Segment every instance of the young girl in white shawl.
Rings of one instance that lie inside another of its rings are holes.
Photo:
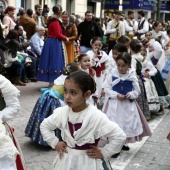
[[[155,86],[151,78],[151,76],[155,76],[157,72],[157,69],[153,66],[152,62],[148,59],[147,59],[146,55],[147,57],[147,52],[145,48],[143,47],[141,50],[141,54],[144,58],[143,62],[142,63],[142,74],[144,78],[145,81],[144,82],[147,98],[149,106],[149,109],[151,113],[155,113],[159,111],[160,109],[159,97],[156,90]]]
[[[132,68],[135,68],[139,84],[139,85],[141,92],[137,99],[136,99],[146,119],[149,120],[151,119],[151,115],[149,111],[149,106],[147,100],[145,89],[141,72],[142,70],[142,65],[143,57],[140,52],[142,47],[142,45],[140,41],[136,39],[133,39],[130,43],[130,47],[132,60],[131,65]]]
[[[101,94],[102,86],[102,84],[105,79],[106,74],[108,73],[109,65],[109,58],[107,54],[103,51],[101,49],[103,44],[102,43],[102,39],[99,37],[94,37],[91,41],[92,50],[91,50],[86,53],[90,58],[91,63],[91,67],[96,71],[96,75],[94,76],[96,76],[95,80],[97,85],[98,93]]]
[[[131,57],[129,53],[122,53],[117,56],[116,60],[117,68],[112,69],[111,73],[107,76],[104,89],[106,96],[106,100],[104,105],[103,110],[111,121],[116,122],[122,129],[125,133],[127,137],[126,143],[132,143],[136,141],[140,141],[141,140],[143,136],[150,136],[151,134],[149,127],[140,109],[135,100],[139,95],[140,93],[140,89],[136,75],[136,72],[134,68],[130,68],[131,66]],[[126,146],[126,147],[128,151],[128,146]]]
[[[76,57],[76,61],[79,65],[82,71],[86,72],[87,73],[94,78],[95,83],[96,81],[96,74],[95,70],[91,67],[90,58],[87,54],[80,54],[80,55]],[[96,90],[95,94],[92,95],[87,101],[91,104],[97,106],[97,102],[99,97],[98,92],[98,90]]]
[[[57,156],[55,160],[53,165],[55,170],[72,170],[70,169],[79,170],[111,170],[111,167],[107,166],[106,165],[107,160],[114,154],[119,152],[121,149],[126,137],[124,133],[116,123],[112,122],[107,118],[105,114],[100,111],[94,106],[87,103],[86,104],[86,100],[95,92],[96,88],[95,82],[91,76],[85,72],[81,71],[77,71],[69,75],[66,79],[64,85],[64,96],[67,106],[62,107],[55,110],[51,116],[45,119],[42,123],[40,127],[44,140],[48,142],[51,147],[57,150]],[[104,147],[100,148],[98,146],[99,139],[105,136],[108,140],[108,143]],[[53,130],[57,128],[61,129],[62,142],[56,137]]]

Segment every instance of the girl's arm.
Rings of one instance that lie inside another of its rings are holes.
[[[15,117],[15,115],[19,112],[20,108],[20,103],[17,95],[12,95],[8,94],[10,95],[3,94],[4,98],[4,99],[6,106],[1,112],[0,110],[0,117],[4,123],[5,122],[6,122],[14,117]]]
[[[59,112],[60,107],[59,109],[55,110],[53,114],[47,118],[41,123],[40,128],[41,134],[42,132],[43,140],[46,141],[54,150],[56,146],[59,141],[59,139],[55,136],[55,132],[54,131],[57,127],[56,123],[60,122],[61,118],[60,117],[60,110]]]
[[[157,71],[157,70],[151,62],[149,60],[148,64],[149,72],[148,72],[150,76],[152,76],[156,75]]]
[[[102,137],[102,138],[107,139],[107,144],[103,147],[101,148],[101,152],[104,158],[109,158],[113,155],[120,152],[123,145],[125,143],[126,137],[125,133],[123,131],[116,123],[112,122],[111,122],[114,126],[115,128],[109,133]]]
[[[109,74],[106,78],[104,82],[104,91],[107,96],[111,98],[117,98],[118,93],[117,92],[112,90],[112,74]]]
[[[134,80],[136,81],[133,81],[133,91],[132,91],[127,94],[130,94],[130,99],[134,99],[138,98],[138,97],[141,92],[139,85],[138,80]]]

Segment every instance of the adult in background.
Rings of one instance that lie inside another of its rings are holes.
[[[134,31],[134,34],[138,36],[136,37],[140,40],[142,35],[143,35],[147,32],[149,31],[149,24],[147,20],[145,19],[145,15],[144,11],[138,11],[138,18],[139,20],[138,25],[138,29]]]
[[[37,80],[47,82],[49,82],[49,86],[52,86],[55,79],[61,75],[61,72],[67,63],[67,59],[65,58],[62,43],[62,41],[64,41],[68,42],[69,40],[67,37],[62,34],[62,25],[59,19],[61,17],[62,11],[62,7],[58,5],[57,5],[53,7],[53,16],[49,17],[48,28],[48,38],[45,43],[40,57],[39,65],[38,69]]]
[[[93,16],[91,12],[89,11],[88,10],[85,14],[85,20],[78,25],[78,36],[80,39],[80,49],[81,53],[85,53],[90,50],[91,50],[91,47],[90,42],[92,38],[97,37],[102,37],[100,30],[96,22],[92,21],[92,16]]]
[[[45,4],[43,7],[42,15],[45,19],[45,24],[47,24],[49,14],[48,16],[48,14],[50,10],[48,6],[48,5]]]
[[[33,12],[32,9],[28,9],[26,12],[26,15],[21,15],[19,20],[19,24],[23,26],[24,30],[25,31],[27,35],[27,36],[28,41],[31,37],[36,31],[36,23],[33,18],[29,17],[32,16]]]
[[[66,45],[67,54],[68,58],[68,63],[69,63],[73,62],[75,58],[77,53],[76,44],[75,40],[77,39],[78,34],[76,25],[70,22],[69,21],[69,13],[66,11],[65,10],[62,14],[62,31],[63,35],[67,36],[69,40],[69,42],[65,43]]]
[[[138,24],[138,23],[135,19],[135,15],[133,14],[135,14],[133,10],[129,10],[128,13],[128,17],[125,21],[124,19],[125,31],[126,35],[132,40],[134,36],[134,30],[137,30]]]
[[[124,24],[123,21],[120,21],[121,16],[121,12],[117,11],[114,14],[114,19],[112,19],[112,20],[108,22],[107,27],[106,34],[108,34],[108,52],[110,52],[110,51],[114,46],[115,45],[117,40],[118,40],[120,36],[125,34]]]
[[[3,19],[2,23],[8,27],[4,30],[4,36],[6,37],[9,31],[10,30],[14,29],[15,25],[16,25],[14,16],[16,8],[12,6],[8,6],[5,11],[4,13],[5,15]]]
[[[31,38],[29,42],[31,47],[31,50],[39,57],[40,57],[42,50],[42,49],[44,45],[44,35],[45,31],[44,27],[37,27],[37,31]]]
[[[21,55],[25,56],[24,58],[26,59],[28,57],[30,58],[32,62],[31,62],[29,67],[26,67],[27,75],[27,76],[29,79],[29,80],[26,78],[28,80],[24,80],[24,82],[30,82],[28,81],[30,80],[34,82],[38,81],[36,79],[36,59],[34,54],[30,53],[28,49],[29,45],[29,43],[25,37],[23,31],[24,33],[24,30],[22,26],[21,25],[17,25],[16,24],[15,29],[18,33],[18,41],[20,45],[20,47],[18,51],[19,51]]]
[[[35,19],[36,25],[37,27],[41,26],[46,27],[45,20],[44,16],[42,16],[42,10],[43,10],[41,6],[41,5],[38,4],[34,6],[35,10],[35,14],[33,15],[34,21]]]

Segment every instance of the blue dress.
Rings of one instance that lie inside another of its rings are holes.
[[[26,136],[31,138],[31,140],[41,145],[48,146],[49,146],[43,139],[40,130],[40,125],[44,119],[50,116],[53,112],[53,110],[59,107],[61,107],[61,104],[58,98],[55,97],[50,95],[50,92],[48,92],[37,100],[36,105],[35,105],[29,120],[25,130],[25,134]],[[58,129],[56,129],[55,132],[56,136],[60,138],[60,133]]]
[[[63,45],[62,44],[62,40],[66,37],[62,35],[61,24],[59,20],[54,18],[52,19],[51,19],[48,25],[48,37],[43,47],[42,52],[40,58],[37,76],[37,80],[47,82],[54,82],[55,79],[61,75],[62,71],[66,64],[65,62],[64,49]]]

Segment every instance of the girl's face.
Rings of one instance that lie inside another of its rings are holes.
[[[145,34],[145,38],[149,40],[152,38],[151,34],[149,32]]]
[[[90,57],[88,56],[84,56],[79,63],[82,69],[85,69],[83,70],[89,69],[90,65]]]
[[[103,45],[101,41],[98,40],[96,41],[93,43],[92,43],[91,47],[92,45],[93,50],[97,51],[95,50],[101,50],[102,46]]]
[[[144,58],[145,60],[146,55],[146,51],[145,50],[141,50],[141,54]]]
[[[156,28],[155,26],[155,30],[160,31],[162,31],[162,24],[160,23]]]
[[[64,97],[65,101],[70,108],[75,112],[79,112],[85,109],[87,105],[86,103],[86,99],[90,97],[90,95],[87,95],[87,91],[84,95],[83,92],[79,86],[79,85],[74,82],[74,80],[72,80],[66,79],[64,85]]]
[[[112,56],[115,61],[117,57],[117,56],[121,53],[116,50],[112,50]]]
[[[128,70],[130,67],[130,65],[125,63],[122,59],[120,59],[115,63],[117,64],[117,68],[120,74],[126,74]]]

